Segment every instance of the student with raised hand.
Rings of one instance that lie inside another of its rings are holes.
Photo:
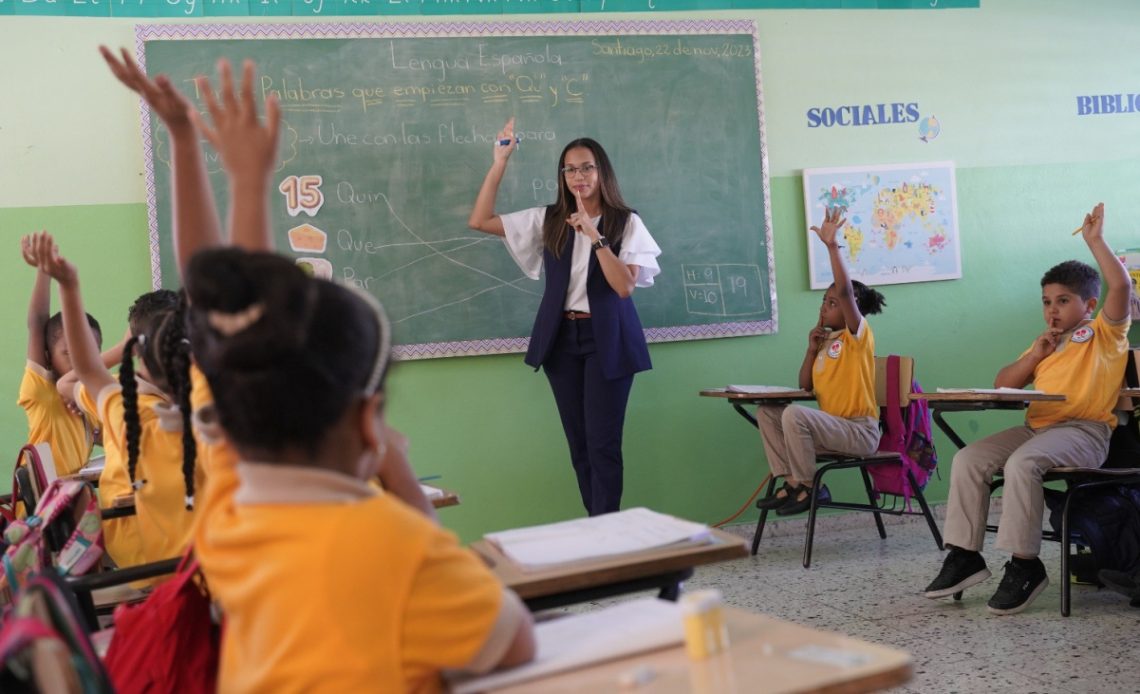
[[[799,373],[799,388],[815,392],[819,409],[798,405],[758,407],[757,418],[766,455],[772,474],[786,478],[781,489],[757,502],[758,508],[775,509],[780,516],[800,513],[810,508],[816,459],[820,451],[867,457],[877,450],[880,438],[879,411],[875,393],[875,345],[873,333],[865,315],[878,314],[885,305],[884,297],[877,291],[849,277],[837,237],[845,222],[842,208],[828,208],[821,227],[811,227],[827,249],[834,281],[825,292],[817,321],[808,336],[808,346]],[[821,500],[830,500],[830,494],[825,486],[817,492]]]
[[[473,229],[503,237],[510,255],[529,278],[537,280],[544,268],[546,282],[524,363],[544,370],[552,389],[569,447],[583,504],[590,516],[619,510],[623,486],[622,435],[627,402],[635,373],[652,368],[644,335],[631,295],[636,287],[649,287],[660,270],[657,260],[660,250],[637,213],[625,204],[609,157],[599,143],[587,137],[567,143],[556,164],[560,188],[555,203],[502,215],[495,214],[497,193],[516,142],[513,117],[497,135],[492,163],[479,191],[467,224]]]
[[[64,333],[62,313],[50,314],[51,277],[38,268],[32,247],[39,235],[27,235],[21,239],[22,257],[36,272],[27,318],[27,360],[19,391],[18,404],[26,413],[29,428],[27,442],[31,444],[46,443],[50,445],[56,476],[73,475],[85,465],[96,441],[98,421],[72,406],[56,387],[72,369],[70,351]],[[103,342],[100,325],[89,313],[86,319],[98,347]]]
[[[272,250],[274,245],[269,222],[269,187],[276,162],[280,120],[280,110],[275,96],[266,98],[264,123],[260,118],[254,97],[255,65],[248,60],[243,63],[240,89],[235,91],[232,68],[228,60],[218,60],[220,91],[216,94],[207,77],[197,78],[197,87],[207,108],[209,120],[199,114],[165,76],[147,77],[124,48],[119,59],[107,47],[101,47],[102,55],[116,78],[142,98],[168,128],[175,153],[173,164],[174,237],[180,275],[184,273],[191,257],[199,251],[228,243],[251,250]],[[201,461],[204,470],[232,464],[234,457],[217,427],[212,425],[209,406],[212,396],[198,368],[191,368],[193,410],[203,416],[198,417]],[[406,445],[388,447],[388,463],[382,467],[379,480],[384,488],[433,519],[437,516],[406,459]],[[220,231],[214,196],[208,181],[199,135],[206,138],[219,154],[231,189],[227,237]]]
[[[1025,424],[991,435],[967,446],[954,455],[943,538],[949,552],[938,575],[925,589],[926,598],[945,598],[982,582],[991,575],[980,552],[983,546],[993,475],[1000,470],[1004,478],[1001,516],[995,546],[1013,555],[1004,565],[1004,577],[987,604],[989,612],[1001,615],[1023,612],[1048,584],[1047,572],[1039,558],[1044,504],[1043,474],[1053,467],[1099,468],[1106,460],[1110,436],[1117,419],[1113,411],[1122,384],[1127,359],[1131,285],[1128,273],[1103,238],[1104,208],[1102,202],[1084,217],[1082,236],[1101,272],[1078,260],[1068,260],[1053,267],[1041,278],[1041,297],[1045,329],[1015,361],[999,370],[994,387],[1023,388],[1032,382],[1038,390],[1067,396],[1063,402],[1032,402],[1027,409]],[[1102,275],[1108,287],[1103,307],[1095,317]]]
[[[535,649],[530,614],[473,553],[460,547],[455,537],[409,506],[369,484],[390,458],[386,449],[402,444],[385,424],[384,378],[390,361],[389,326],[378,303],[368,294],[309,276],[283,256],[215,248],[195,255],[185,273],[193,352],[208,381],[219,425],[241,460],[233,467],[212,472],[195,549],[215,598],[226,616],[218,689],[225,691],[439,691],[441,670],[462,669],[479,672],[529,661]]]
[[[125,344],[118,382],[104,364],[86,320],[76,268],[62,256],[49,233],[37,235],[31,252],[40,269],[59,284],[65,335],[70,348],[73,367],[81,385],[78,396],[85,410],[99,413],[107,458],[100,479],[100,494],[105,506],[121,495],[134,494],[136,516],[109,521],[104,527],[107,551],[120,568],[180,556],[191,536],[195,487],[195,453],[186,413],[172,403],[171,394],[188,392],[187,374],[164,366],[172,361],[166,357],[171,349],[182,347],[186,328],[177,313],[178,296],[166,289],[148,293],[134,303],[128,317],[132,336]]]

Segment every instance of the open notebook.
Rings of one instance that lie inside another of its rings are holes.
[[[555,565],[647,550],[685,542],[708,542],[712,537],[707,525],[684,520],[644,508],[634,508],[628,510],[545,525],[522,528],[487,534],[485,538],[523,569],[537,570]]]
[[[679,604],[653,598],[645,598],[626,602],[597,611],[557,618],[537,624],[535,628],[537,647],[536,657],[532,662],[512,669],[481,676],[448,676],[454,694],[464,694],[503,687],[639,653],[674,646],[683,641],[682,617]]]
[[[1001,388],[937,388],[935,392],[942,393],[962,393],[985,394],[1019,394],[1023,395],[1027,394],[1044,395],[1044,391],[1038,390],[1014,388],[1003,387]]]
[[[782,393],[799,391],[800,389],[782,386],[760,385],[728,385],[725,390],[728,392],[752,394]]]

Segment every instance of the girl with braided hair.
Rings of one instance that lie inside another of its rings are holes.
[[[118,566],[124,567],[176,557],[183,552],[192,532],[195,458],[194,439],[181,406],[189,396],[188,349],[183,303],[178,294],[165,289],[140,296],[127,315],[131,336],[125,344],[118,382],[103,363],[86,320],[76,268],[61,255],[50,234],[38,234],[32,250],[40,269],[59,284],[65,335],[71,348],[73,365],[80,382],[77,398],[86,410],[97,413],[102,424],[106,462],[100,478],[100,495],[105,507],[124,495],[134,494],[136,515],[105,522],[104,533],[107,551]]]

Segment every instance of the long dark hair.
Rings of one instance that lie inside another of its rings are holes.
[[[236,446],[272,456],[288,449],[299,449],[315,456],[333,427],[357,398],[381,391],[389,355],[386,319],[375,300],[343,286],[308,276],[290,260],[276,254],[221,247],[200,252],[191,260],[185,276],[189,305],[190,337],[195,358],[209,385],[222,429]]]
[[[624,202],[612,164],[603,147],[591,138],[578,138],[567,144],[559,157],[557,175],[560,185],[557,201],[548,207],[543,227],[543,241],[545,248],[558,258],[566,243],[568,235],[576,233],[565,221],[577,209],[577,203],[562,171],[567,153],[570,149],[583,148],[590,150],[596,163],[603,216],[600,232],[612,246],[617,246],[621,241],[632,210]]]
[[[123,421],[127,443],[127,468],[132,484],[136,484],[140,442],[143,435],[138,406],[138,382],[135,376],[135,353],[143,361],[157,389],[171,396],[182,414],[182,474],[186,487],[186,505],[188,509],[194,506],[194,468],[197,457],[197,448],[190,419],[190,346],[186,331],[186,300],[184,295],[162,289],[139,297],[128,316],[132,335],[123,348],[123,360],[119,370],[119,382],[123,390]]]

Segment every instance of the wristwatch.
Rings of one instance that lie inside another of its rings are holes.
[[[591,246],[593,250],[597,251],[605,247],[609,247],[609,240],[603,236],[599,236],[599,238],[593,242]]]

